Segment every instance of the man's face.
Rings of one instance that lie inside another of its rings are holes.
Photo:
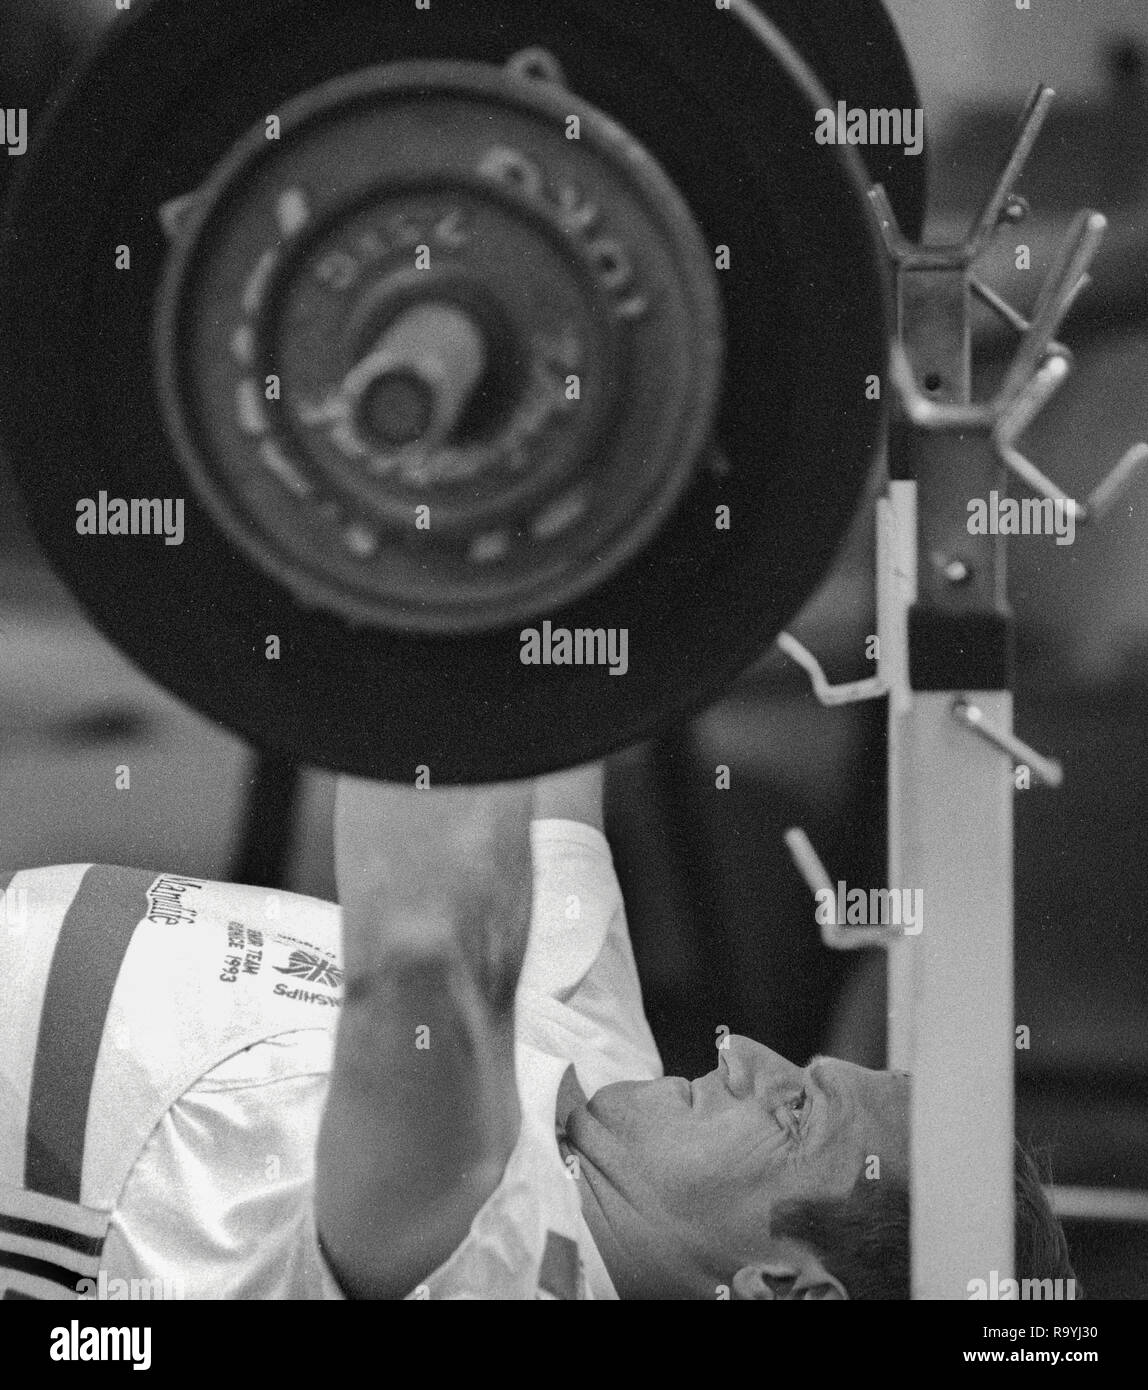
[[[909,1078],[903,1073],[871,1071],[836,1059],[817,1058],[804,1070],[750,1039],[732,1035],[718,1052],[719,1066],[692,1083],[679,1078],[613,1084],[600,1090],[568,1119],[567,1136],[573,1147],[599,1168],[636,1208],[655,1221],[668,1221],[678,1235],[722,1264],[752,1259],[769,1231],[769,1209],[789,1199],[844,1197],[867,1166],[875,1180],[908,1182]]]

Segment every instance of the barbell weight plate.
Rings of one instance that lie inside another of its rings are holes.
[[[689,483],[713,429],[721,381],[722,307],[713,257],[680,194],[631,138],[568,91],[480,64],[398,63],[326,84],[282,108],[274,141],[259,127],[230,153],[187,210],[165,278],[157,339],[160,386],[169,433],[217,524],[301,599],[356,622],[418,632],[482,631],[547,615],[602,584],[655,535]],[[413,437],[390,438],[377,387],[417,412],[420,386],[394,348],[419,312],[427,324],[417,352],[442,376],[442,352],[473,340],[473,381],[465,375],[451,428],[440,433],[425,406]]]
[[[203,0],[193,5],[162,1],[127,12],[86,67],[73,75],[20,172],[4,228],[0,272],[4,440],[43,548],[106,634],[148,673],[200,711],[254,742],[326,768],[408,782],[426,765],[434,782],[501,780],[532,775],[600,757],[704,706],[761,653],[820,581],[849,522],[884,428],[884,403],[866,398],[866,379],[884,374],[890,326],[886,265],[864,197],[865,174],[855,150],[814,142],[815,115],[828,98],[781,35],[709,4],[511,3],[440,4],[427,11],[370,0]],[[380,630],[304,604],[233,543],[190,489],[151,385],[155,305],[169,251],[156,211],[205,183],[225,151],[301,93],[374,63],[445,60],[498,65],[533,45],[555,55],[574,94],[607,114],[652,152],[687,201],[710,248],[729,247],[729,269],[719,273],[727,330],[727,364],[713,450],[729,467],[702,469],[672,515],[634,558],[596,589],[546,615],[550,633],[597,631],[617,633],[614,665],[526,665],[518,626],[461,635]],[[184,543],[170,546],[157,537],[76,534],[77,504],[106,497],[185,499]],[[131,270],[116,270],[116,247],[131,247]],[[871,104],[907,104],[882,89]],[[717,529],[718,508],[729,507],[730,530]]]
[[[800,0],[760,0],[752,7],[765,14],[796,49],[824,89],[834,110],[843,101],[848,110],[882,109],[916,113],[922,109],[916,81],[897,28],[881,0]],[[920,240],[924,230],[930,165],[925,152],[909,156],[897,145],[877,143],[858,146],[869,181],[883,185],[898,216],[900,226],[910,240]]]

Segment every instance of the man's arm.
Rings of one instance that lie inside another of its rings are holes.
[[[607,845],[558,825],[535,837],[535,870],[541,876],[535,897],[536,917],[522,983],[531,994],[553,997],[583,1020],[582,1038],[590,1041],[576,1058],[580,1079],[592,1089],[622,1079],[652,1079],[664,1073],[658,1049],[645,1015],[641,986],[628,928],[624,904]],[[604,768],[600,763],[542,779],[536,786],[535,820],[576,821],[604,834],[603,794]]]
[[[422,791],[343,779],[336,816],[337,867],[348,984],[317,1157],[316,1210],[319,1233],[332,1266],[349,1295],[368,1298],[404,1297],[449,1257],[465,1237],[475,1215],[496,1188],[518,1137],[519,1117],[514,1060],[514,995],[529,934],[532,899],[530,834],[534,785]]]
[[[535,820],[570,820],[589,825],[604,833],[604,764],[596,763],[539,779],[535,786],[534,815]]]

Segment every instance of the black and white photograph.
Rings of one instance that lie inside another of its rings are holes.
[[[248,1363],[240,1317],[275,1342],[250,1365],[297,1367],[289,1302],[327,1303],[312,1336],[356,1329],[360,1301],[929,1302],[894,1319],[839,1310],[839,1338],[798,1338],[781,1365],[843,1355],[865,1334],[922,1367],[1119,1365],[1133,1324],[1115,1307],[1148,1299],[1148,11],[1137,0],[0,0],[0,1303],[30,1375],[73,1361],[170,1377]]]

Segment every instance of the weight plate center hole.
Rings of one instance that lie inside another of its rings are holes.
[[[430,385],[412,371],[394,371],[374,380],[365,391],[361,402],[359,425],[363,432],[373,443],[392,448],[416,443],[428,433],[435,418],[435,395]]]
[[[388,323],[347,379],[346,388],[355,402],[355,422],[363,438],[386,450],[420,445],[462,447],[481,444],[496,435],[512,415],[521,397],[524,383],[521,358],[513,339],[503,326],[450,301],[434,300],[413,305]]]

